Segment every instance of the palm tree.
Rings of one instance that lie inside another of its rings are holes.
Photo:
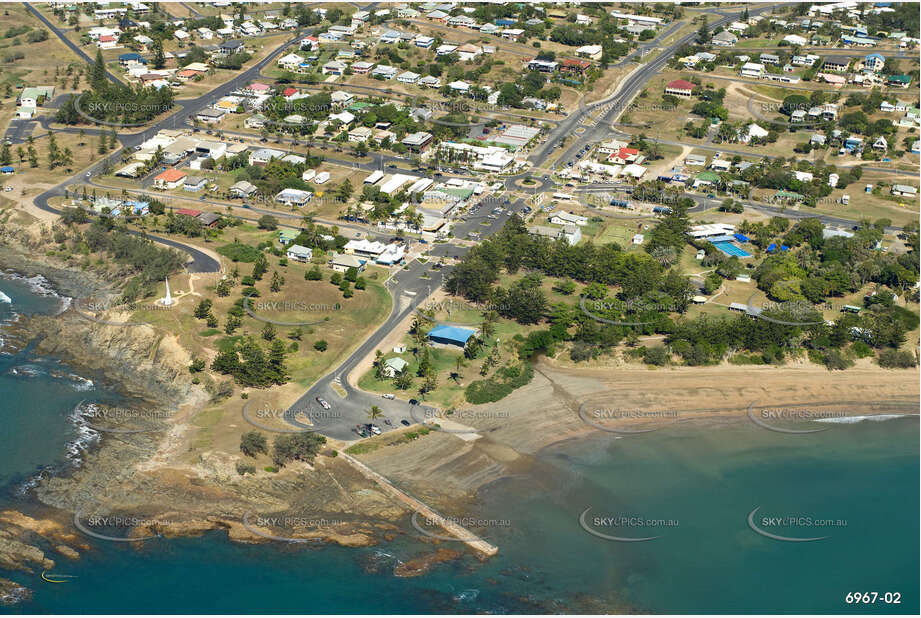
[[[373,421],[383,416],[383,412],[377,405],[373,405],[367,413],[369,420]]]

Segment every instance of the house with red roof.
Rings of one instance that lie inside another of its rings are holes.
[[[615,164],[623,165],[634,162],[640,154],[638,149],[622,147],[608,156],[608,160]]]
[[[157,188],[164,189],[176,189],[182,184],[186,176],[186,173],[180,170],[174,168],[170,168],[156,176],[154,180],[154,184]]]
[[[586,69],[591,68],[591,64],[588,60],[576,59],[563,59],[560,63],[558,70],[566,73],[583,75]]]
[[[682,79],[678,79],[670,82],[665,86],[664,92],[671,95],[685,97],[691,97],[695,84]]]
[[[296,88],[292,87],[288,87],[282,92],[282,96],[287,100],[292,100],[300,92]]]
[[[271,86],[258,82],[253,82],[244,88],[243,91],[244,93],[257,95],[260,94],[267,94],[271,91]]]
[[[185,82],[203,73],[195,70],[189,69],[184,69],[176,73],[176,77],[181,81]]]
[[[202,214],[202,211],[193,209],[180,209],[174,212],[176,213],[174,214],[187,216],[192,217],[197,217]]]
[[[97,43],[97,47],[101,49],[113,49],[117,47],[118,42],[118,38],[112,35],[103,35],[98,38]]]
[[[306,36],[301,42],[301,49],[308,49],[311,51],[317,51],[319,48],[319,39],[314,36]]]

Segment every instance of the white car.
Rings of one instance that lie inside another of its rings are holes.
[[[370,427],[371,431],[374,435],[379,435],[382,433],[380,428],[377,426],[372,424]]]
[[[386,399],[393,400],[395,397],[395,395],[391,393],[386,393],[388,394],[383,394],[382,397]]]
[[[316,400],[321,406],[322,408],[326,410],[330,410],[331,408],[330,404],[324,399],[320,397],[317,397]]]

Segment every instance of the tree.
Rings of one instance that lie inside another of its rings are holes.
[[[165,68],[166,60],[161,40],[158,38],[154,40],[153,47],[152,65],[154,69],[160,69]]]
[[[102,91],[106,84],[106,71],[104,59],[102,53],[101,48],[98,48],[94,63],[92,66],[90,76],[90,84],[93,90],[98,91]]]
[[[698,42],[703,43],[707,41],[709,33],[708,20],[706,15],[701,17],[701,25],[697,32]]]
[[[326,340],[320,340],[316,341],[313,345],[314,349],[320,352],[324,352],[328,349],[328,344]]]
[[[283,467],[288,462],[292,460],[304,461],[311,464],[322,447],[326,442],[326,438],[316,433],[306,433],[286,434],[277,436],[273,443],[272,459],[274,464],[279,467]]]
[[[245,433],[241,436],[240,449],[243,454],[249,457],[255,457],[259,454],[268,454],[268,446],[266,437],[261,433],[257,431],[250,431]]]
[[[271,215],[264,215],[258,219],[258,228],[271,231],[278,229],[278,219]]]
[[[279,275],[277,271],[273,271],[272,279],[271,281],[270,288],[272,292],[280,292],[281,287],[284,283],[284,278]]]
[[[376,405],[372,405],[370,409],[369,409],[367,413],[369,420],[373,421],[383,416],[382,410]]]

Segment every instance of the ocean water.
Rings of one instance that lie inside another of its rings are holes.
[[[245,545],[229,542],[221,532],[188,539],[152,539],[137,547],[91,539],[92,549],[77,560],[58,559],[53,573],[72,576],[65,584],[44,583],[39,575],[0,571],[0,575],[32,588],[34,600],[0,610],[9,613],[507,613],[643,611],[657,613],[918,613],[918,527],[919,477],[918,419],[899,417],[837,424],[823,433],[793,436],[766,431],[744,420],[712,426],[690,424],[619,438],[607,434],[562,444],[540,453],[530,474],[508,478],[484,488],[472,512],[444,514],[485,520],[477,531],[499,547],[499,554],[483,563],[469,557],[435,566],[428,574],[413,578],[394,577],[394,566],[434,547],[421,541],[406,520],[402,536],[374,548],[309,547],[282,543]],[[0,415],[9,431],[0,432],[1,508],[34,472],[58,464],[53,473],[65,473],[69,446],[81,433],[71,414],[78,402],[116,396],[48,359],[34,359],[27,353],[0,357]],[[829,537],[811,542],[778,541],[752,531],[747,515],[760,506],[756,524],[768,515],[832,520],[835,526],[769,528],[772,533],[790,538]],[[11,298],[13,311],[53,311],[53,296],[28,297],[29,285],[14,286],[0,277],[0,290]],[[878,592],[873,606],[846,604],[847,592]],[[620,539],[658,537],[648,541],[608,540],[585,529]],[[36,368],[30,377],[9,371],[26,366]],[[899,593],[900,603],[884,603],[886,593]]]

